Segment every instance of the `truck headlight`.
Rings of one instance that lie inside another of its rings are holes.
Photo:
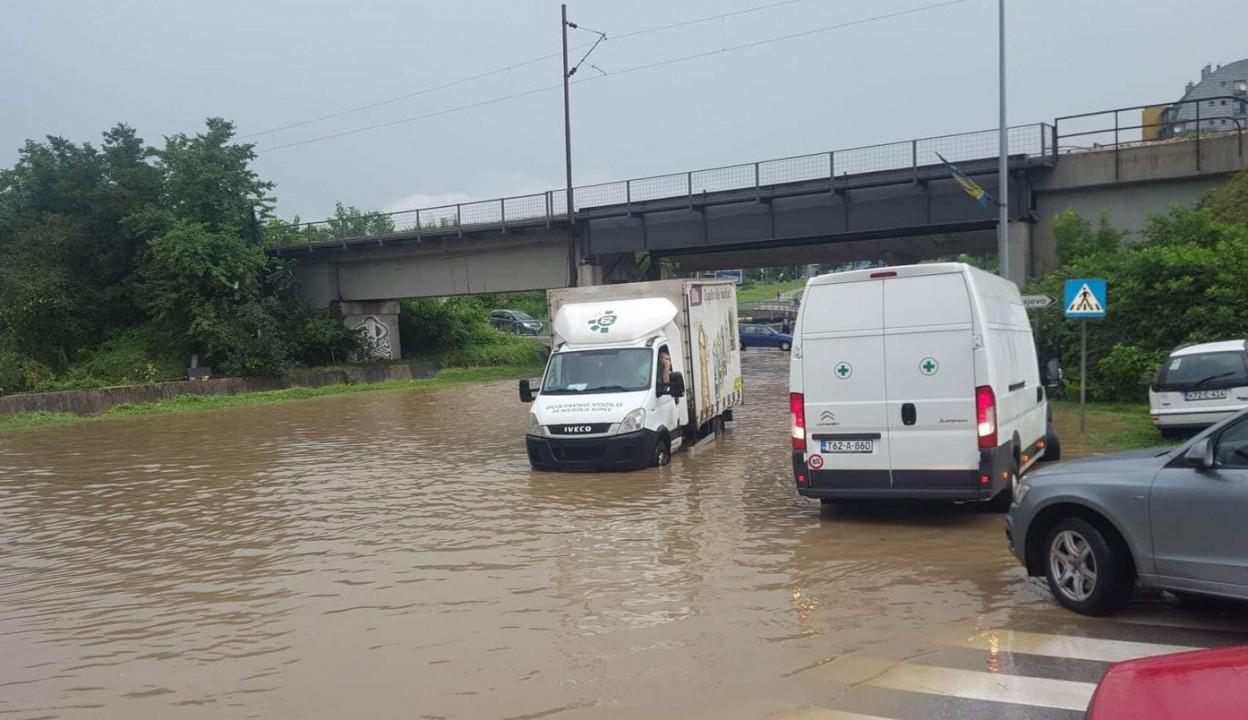
[[[645,424],[645,408],[637,408],[626,415],[620,424],[617,433],[622,434],[641,430]]]
[[[526,423],[526,433],[530,435],[543,436],[543,428],[537,416],[534,412],[529,412]]]

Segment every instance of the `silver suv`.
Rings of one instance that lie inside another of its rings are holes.
[[[1173,449],[1136,451],[1063,463],[1027,475],[1018,482],[1005,526],[1011,550],[1033,576],[1044,575],[1055,598],[1066,607],[1085,615],[1109,615],[1124,606],[1136,584],[1183,593],[1248,599],[1248,410],[1238,413]]]

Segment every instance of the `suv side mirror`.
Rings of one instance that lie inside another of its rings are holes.
[[[1189,466],[1199,469],[1206,469],[1214,467],[1214,450],[1211,438],[1204,438],[1195,442],[1189,447],[1184,456],[1184,460]]]
[[[678,400],[685,394],[686,389],[682,373],[678,372],[672,372],[670,376],[669,381],[666,386],[664,394],[671,395],[674,399]]]
[[[528,379],[521,379],[519,382],[519,393],[520,401],[526,403],[531,403],[534,399],[534,392]]]
[[[1054,388],[1058,387],[1062,384],[1063,372],[1061,365],[1060,360],[1056,358],[1052,358],[1047,361],[1046,365],[1044,381],[1045,386],[1049,388]]]

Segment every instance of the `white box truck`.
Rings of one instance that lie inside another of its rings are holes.
[[[799,494],[825,501],[896,498],[972,501],[1008,500],[1017,476],[1044,455],[1047,444],[1056,440],[1048,423],[1046,391],[1041,379],[1029,320],[1014,283],[964,264],[940,263],[853,271],[816,277],[808,281],[800,306],[790,368],[790,398],[793,470]]]
[[[534,403],[526,423],[526,445],[531,466],[543,470],[629,469],[668,464],[672,452],[710,434],[718,434],[743,397],[734,282],[730,280],[682,279],[554,290],[548,292],[552,330],[552,350],[540,389],[533,390],[526,379],[520,382],[520,400]]]

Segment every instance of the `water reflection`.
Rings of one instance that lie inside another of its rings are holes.
[[[731,431],[710,451],[678,454],[670,467],[621,475],[531,473],[522,442],[525,412],[508,383],[416,393],[372,394],[192,416],[140,419],[0,436],[0,711],[14,717],[523,717],[559,710],[566,717],[678,716],[710,712],[743,717],[782,697],[786,703],[815,693],[804,670],[890,637],[921,638],[928,627],[996,612],[993,600],[1022,579],[1002,546],[998,516],[963,510],[821,511],[792,491],[787,448],[787,355],[752,351],[745,361],[748,400]]]

